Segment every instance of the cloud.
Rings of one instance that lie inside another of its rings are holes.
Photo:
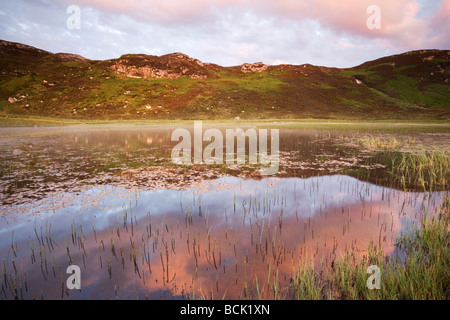
[[[437,11],[433,15],[428,18],[428,20],[430,27],[430,32],[429,43],[432,47],[436,47],[450,48],[450,0],[443,0],[440,5]]]
[[[246,62],[262,61],[270,64],[282,61],[295,64],[308,63],[331,66],[348,67],[382,56],[410,50],[428,48],[448,49],[450,36],[450,0],[395,0],[348,0],[344,2],[332,0],[260,0],[256,1],[242,0],[195,0],[191,1],[171,0],[123,0],[119,1],[107,0],[18,0],[5,2],[1,9],[0,38],[21,42],[52,51],[77,53],[93,59],[115,58],[126,53],[162,54],[180,51],[206,62],[212,62],[224,65],[236,65]],[[66,8],[73,4],[80,6],[82,14],[82,30],[67,30],[66,25]],[[366,25],[368,6],[375,3],[381,8],[381,30],[369,30]]]
[[[390,38],[392,42],[407,47],[413,47],[427,43],[430,28],[429,23],[436,19],[448,25],[449,9],[448,0],[444,0],[437,11],[429,13],[429,16],[417,17],[422,7],[417,0],[377,0],[375,4],[381,8],[382,27],[379,31],[369,30],[366,26],[366,21],[369,16],[367,9],[370,5],[374,4],[374,0],[347,0],[343,2],[332,0],[318,0],[314,1],[302,0],[261,0],[257,1],[237,0],[198,0],[190,1],[188,6],[184,1],[174,0],[167,0],[163,1],[155,0],[146,1],[132,0],[113,1],[109,0],[83,0],[75,1],[71,0],[66,3],[74,2],[83,7],[90,7],[103,12],[125,15],[142,22],[151,24],[156,23],[167,25],[212,23],[215,19],[226,19],[246,12],[250,12],[264,19],[270,18],[289,19],[294,22],[310,19],[317,20],[324,28],[330,28],[338,33],[345,33],[365,36],[369,38]]]

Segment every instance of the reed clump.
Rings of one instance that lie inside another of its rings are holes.
[[[425,192],[428,191],[445,190],[450,184],[450,156],[449,152],[437,150],[432,151],[425,151],[413,153],[406,153],[396,154],[392,156],[392,173],[396,179],[400,182],[405,190],[413,188],[422,188]]]

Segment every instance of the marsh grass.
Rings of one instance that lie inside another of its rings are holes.
[[[412,229],[398,239],[396,245],[397,249],[394,254],[387,256],[371,243],[366,254],[360,262],[351,251],[347,251],[343,257],[331,266],[327,272],[322,264],[320,270],[315,269],[314,264],[309,265],[305,264],[295,270],[291,277],[291,287],[290,294],[281,298],[304,299],[308,300],[331,299],[396,300],[400,299],[415,300],[448,300],[450,296],[450,235],[449,231],[450,213],[450,199],[447,195],[443,201],[438,215],[428,220],[424,217],[421,227]],[[367,285],[369,275],[366,271],[369,265],[377,265],[381,270],[381,289],[368,290]]]
[[[363,136],[358,135],[342,136],[339,138],[346,144],[359,146],[363,151],[368,153],[366,164],[382,164],[386,169],[387,174],[382,174],[382,178],[389,186],[402,189],[406,191],[420,191],[429,192],[447,190],[450,183],[450,150],[447,144],[439,146],[434,145],[432,141],[418,141],[412,137],[368,134]],[[364,178],[364,174],[358,176],[358,178]]]
[[[358,143],[364,148],[367,148],[371,150],[394,151],[398,150],[403,147],[403,148],[415,143],[414,139],[402,140],[395,137],[391,137],[385,138],[377,136],[373,136],[369,135],[370,136],[365,136],[358,139]]]
[[[278,275],[278,269],[272,270],[269,262],[266,282],[262,279],[255,278],[253,282],[243,282],[239,299],[264,299],[285,300],[289,299],[304,300],[448,300],[450,296],[450,198],[447,194],[443,198],[438,211],[433,217],[428,217],[426,212],[418,225],[400,235],[397,239],[394,252],[388,255],[372,242],[362,256],[358,251],[348,248],[342,256],[338,257],[330,264],[323,261],[319,263],[306,259],[302,259],[297,266],[293,263],[293,272],[287,276],[288,282],[282,280]],[[367,269],[374,264],[380,268],[381,282],[381,289],[368,290],[367,284],[370,274]],[[200,295],[199,299],[210,299],[211,297]],[[196,296],[192,293],[191,298]]]
[[[392,156],[392,173],[396,179],[400,181],[405,190],[412,187],[421,188],[425,191],[444,190],[449,187],[450,175],[450,154],[445,151],[436,150],[432,151],[424,151],[416,153],[406,153],[396,154]]]

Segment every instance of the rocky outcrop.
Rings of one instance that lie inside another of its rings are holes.
[[[170,73],[166,70],[154,68],[150,66],[141,67],[137,67],[133,65],[127,65],[127,61],[120,61],[112,65],[110,68],[120,74],[124,75],[128,77],[139,78],[164,78],[175,79],[180,77],[182,75],[179,73]]]
[[[208,79],[208,68],[213,65],[205,63],[181,53],[173,53],[159,57],[144,55],[126,55],[117,60],[113,60],[110,68],[118,73],[128,77],[141,78],[159,78],[176,79],[185,76],[195,79]]]
[[[262,62],[259,62],[251,64],[247,63],[246,63],[241,66],[241,70],[243,73],[260,72],[267,70],[268,66],[262,63]]]

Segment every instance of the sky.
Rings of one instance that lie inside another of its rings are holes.
[[[422,49],[450,49],[450,0],[226,0],[27,0],[0,0],[0,39],[22,43],[52,52],[76,53],[90,59],[102,60],[116,58],[129,53],[140,53],[160,56],[168,53],[181,52],[199,60],[226,66],[240,65],[244,63],[262,62],[266,64],[310,64],[333,67],[350,67],[384,56]],[[71,5],[79,9],[79,15],[73,11]]]

